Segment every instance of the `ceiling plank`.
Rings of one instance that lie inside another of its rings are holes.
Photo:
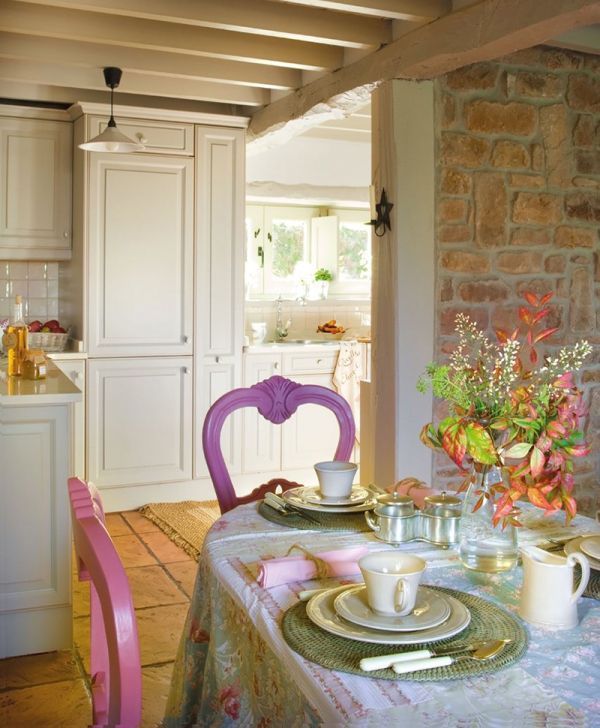
[[[0,0],[0,30],[30,35],[47,36],[89,42],[145,48],[259,63],[280,65],[286,67],[313,70],[340,68],[343,62],[343,48],[334,46],[217,30],[178,24],[123,17],[116,22],[114,16],[26,4],[12,0]]]
[[[0,32],[0,56],[8,58],[19,58],[44,62],[51,58],[54,62],[97,68],[108,66],[117,66],[128,72],[147,72],[168,77],[184,77],[274,89],[289,90],[301,86],[301,70],[195,56],[119,46],[81,42],[69,40]]]
[[[415,21],[431,21],[451,11],[452,5],[451,0],[274,0],[274,1],[288,4],[290,3],[319,8],[355,13],[370,16],[383,17],[391,19]]]
[[[319,104],[330,102],[330,108],[336,105],[335,97],[352,89],[395,78],[420,79],[431,78],[462,66],[493,58],[544,42],[555,36],[575,28],[592,24],[600,20],[600,2],[596,0],[546,0],[542,3],[537,0],[483,0],[481,2],[445,16],[402,37],[385,47],[356,62],[311,83],[257,111],[253,116],[249,129],[251,138],[266,134],[270,130],[280,128],[288,121],[303,118]],[[318,124],[318,113],[311,116]]]
[[[0,78],[0,98],[7,100],[14,100],[16,104],[33,101],[57,104],[61,104],[66,107],[78,102],[102,104],[106,110],[101,113],[108,115],[109,110],[106,87],[103,91],[29,83],[4,80]],[[233,106],[227,107],[219,103],[136,95],[127,93],[119,92],[117,97],[114,112],[117,118],[131,115],[131,107],[139,108],[160,109],[170,111],[186,112],[192,114],[203,113],[218,116],[248,116],[248,107],[242,106]],[[215,125],[220,122],[215,118]],[[24,95],[25,90],[27,94],[26,99]]]
[[[131,74],[124,79],[123,85],[127,91],[136,94],[219,102],[229,104],[238,104],[250,106],[261,106],[268,102],[269,96],[268,90],[228,84],[221,84],[182,78],[172,78],[167,80],[163,77],[143,74]],[[104,78],[98,69],[64,65],[48,62],[43,64],[29,61],[0,58],[0,78],[11,81],[39,84],[57,85],[64,84],[68,86],[91,89],[106,89]]]
[[[390,22],[380,18],[362,18],[325,9],[289,6],[278,7],[268,0],[228,0],[222,3],[211,0],[19,0],[28,3],[79,10],[218,29],[359,48],[376,47],[392,40]]]

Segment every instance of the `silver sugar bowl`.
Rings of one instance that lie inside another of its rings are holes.
[[[437,545],[448,546],[459,542],[459,527],[462,508],[462,501],[458,497],[442,492],[442,493],[425,497],[423,508],[420,514],[421,524],[420,537],[429,542]]]
[[[365,511],[365,518],[370,528],[374,531],[377,538],[390,543],[401,543],[412,540],[418,537],[417,530],[418,521],[414,506],[414,502],[411,497],[393,493],[379,496],[374,511]]]

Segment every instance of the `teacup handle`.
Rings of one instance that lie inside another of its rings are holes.
[[[409,596],[408,590],[406,588],[405,583],[405,579],[399,578],[396,586],[395,601],[395,608],[397,612],[401,612],[404,608]]]
[[[581,565],[582,573],[580,583],[576,591],[575,590],[571,597],[571,603],[577,601],[587,586],[590,576],[590,569],[589,562],[585,555],[578,552],[574,552],[567,557],[567,564],[570,566],[574,566],[575,561]]]

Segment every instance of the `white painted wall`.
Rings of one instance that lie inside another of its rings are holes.
[[[299,136],[280,146],[255,154],[250,151],[247,159],[246,172],[246,182],[269,181],[290,185],[299,184],[306,184],[323,186],[368,187],[371,182],[371,153],[370,144]]]

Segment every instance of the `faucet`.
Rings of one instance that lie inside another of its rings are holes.
[[[276,316],[275,333],[277,339],[282,339],[287,337],[289,329],[291,325],[291,319],[288,319],[284,326],[282,315],[282,305],[283,301],[281,293],[276,300]]]

